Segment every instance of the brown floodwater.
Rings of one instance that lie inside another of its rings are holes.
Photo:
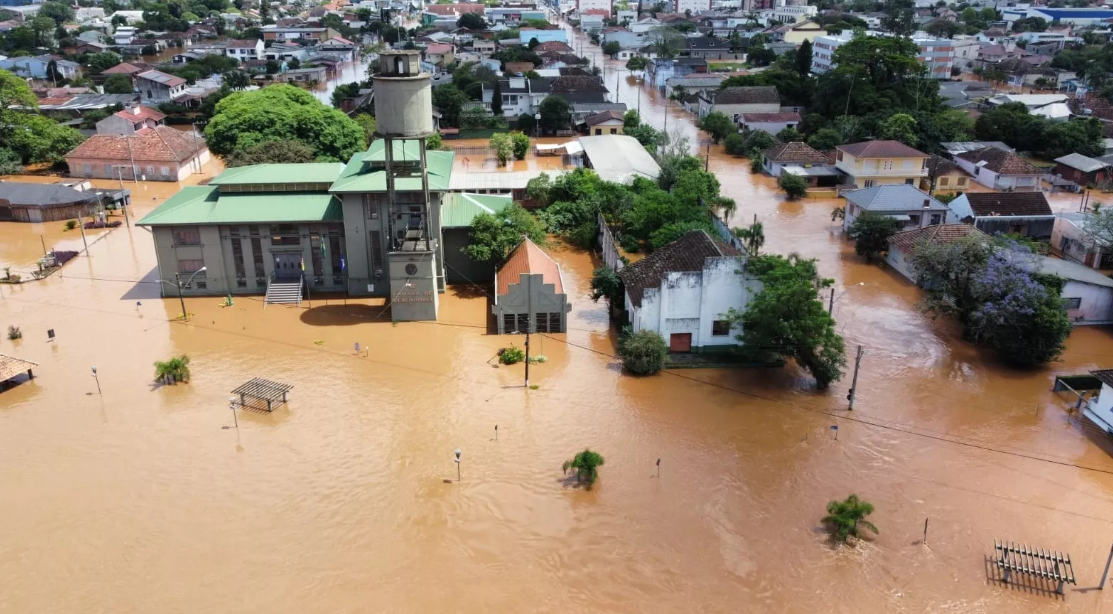
[[[858,260],[830,220],[831,199],[786,202],[769,178],[750,176],[747,165],[711,149],[710,167],[737,203],[736,226],[758,216],[766,227],[766,250],[819,258],[821,271],[837,280],[836,318],[849,346],[865,345],[856,411],[845,411],[846,380],[819,394],[799,369],[674,371],[648,378],[625,377],[618,367],[604,307],[588,300],[591,255],[553,243],[573,305],[567,335],[534,336],[532,351],[548,358],[530,369],[535,390],[522,389],[523,366],[492,367],[496,349],[523,339],[486,335],[486,297],[470,289],[450,288],[437,323],[392,323],[382,305],[370,301],[314,298],[312,306],[263,308],[260,297],[187,299],[191,322],[172,322],[178,299],[160,299],[150,234],[121,226],[48,280],[0,288],[0,323],[22,326],[22,341],[0,340],[0,351],[38,362],[35,379],[0,394],[0,611],[7,612],[555,612],[1109,612],[1113,607],[1097,585],[1113,535],[1113,450],[1050,392],[1052,375],[1113,365],[1113,339],[1106,328],[1075,329],[1062,362],[1031,372],[1010,371],[962,341],[953,322],[928,320],[914,309],[920,292],[890,270]],[[1060,598],[988,583],[986,561],[996,537],[1072,553],[1079,581]],[[855,548],[832,548],[819,524],[827,501],[855,493],[874,503],[880,536]],[[234,430],[228,392],[254,376],[293,384],[289,404],[269,414],[241,410]],[[608,459],[592,492],[564,487],[560,464],[587,445]],[[0,261],[33,262],[42,250],[32,225],[0,223]],[[152,384],[153,361],[184,353],[192,358],[193,383],[169,387]],[[137,185],[136,218],[175,190],[174,183]],[[74,241],[57,224],[44,224],[47,240]],[[455,479],[455,448],[462,449],[461,482]],[[925,519],[931,519],[927,545],[920,543]]]

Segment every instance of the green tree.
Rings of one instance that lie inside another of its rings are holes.
[[[103,52],[88,55],[86,59],[86,65],[88,69],[88,73],[92,75],[98,75],[104,71],[117,65],[121,62],[121,57],[112,52]]]
[[[425,143],[426,151],[438,151],[446,149],[443,145],[443,136],[438,132],[427,137]]]
[[[571,121],[571,108],[567,100],[560,96],[554,95],[549,95],[539,104],[540,124],[541,128],[546,131],[551,132],[568,129]]]
[[[229,70],[223,74],[225,86],[232,90],[241,90],[245,89],[251,85],[251,80],[249,75],[243,70]]]
[[[865,518],[874,512],[874,506],[868,502],[860,500],[857,495],[852,494],[846,499],[841,501],[837,500],[830,501],[827,506],[827,516],[821,520],[831,529],[833,538],[839,542],[846,542],[849,537],[860,538],[860,529],[865,528],[877,535],[879,532],[876,526]]]
[[[665,135],[648,124],[640,124],[631,128],[624,128],[625,135],[633,137],[648,151],[652,154],[655,154]]]
[[[0,114],[4,121],[4,126],[0,131],[0,142],[6,148],[18,153],[25,164],[30,164],[46,162],[57,163],[63,161],[66,154],[82,142],[84,138],[78,130],[59,124],[50,118],[36,113],[8,111]]]
[[[38,109],[38,100],[25,80],[6,70],[0,70],[0,113],[8,112],[10,107],[17,106],[32,109]]]
[[[0,148],[0,175],[15,175],[23,173],[22,161],[18,153],[6,148]]]
[[[515,158],[519,160],[525,159],[529,152],[531,142],[529,137],[525,134],[521,132],[512,132],[510,136],[513,146],[513,153]]]
[[[811,41],[805,39],[796,52],[794,60],[795,68],[801,77],[806,77],[810,74],[813,54]]]
[[[489,142],[489,147],[495,150],[496,157],[500,166],[506,165],[512,157],[514,152],[514,144],[509,134],[505,133],[496,133],[491,136]]]
[[[622,309],[624,302],[624,289],[621,281],[615,272],[607,266],[601,266],[594,270],[590,283],[592,291],[591,296],[593,302],[598,302],[600,298],[605,298],[612,309]]]
[[[502,95],[501,82],[496,79],[494,83],[491,104],[491,110],[493,115],[497,117],[503,117]]]
[[[964,324],[969,312],[976,306],[972,288],[974,279],[985,267],[992,249],[990,242],[984,236],[972,235],[949,243],[925,242],[913,247],[910,262],[918,285],[925,289],[926,293],[920,304],[920,309],[933,317],[944,315],[954,315]]]
[[[269,141],[241,150],[235,151],[225,159],[226,166],[231,167],[246,166],[260,164],[277,164],[310,163],[316,160],[315,152],[311,147],[298,141],[286,140]]]
[[[641,56],[633,56],[627,61],[626,68],[632,72],[637,72],[645,70],[648,64],[648,60]]]
[[[621,47],[619,43],[615,41],[611,41],[603,44],[602,49],[603,53],[609,56],[614,60],[621,51]]]
[[[509,254],[522,240],[523,235],[535,243],[543,244],[545,240],[545,230],[543,225],[530,213],[517,204],[511,204],[496,214],[480,213],[473,220],[468,244],[461,250],[474,261],[488,263],[498,263],[505,259]]]
[[[835,332],[835,322],[819,298],[818,289],[830,286],[833,280],[820,278],[815,267],[815,260],[803,260],[794,254],[786,258],[779,255],[766,255],[749,258],[748,269],[763,283],[763,288],[749,303],[743,313],[732,308],[722,317],[732,323],[730,327],[744,331],[738,338],[749,348],[769,351],[794,360],[816,379],[817,387],[822,390],[841,377],[845,363],[843,338]]]
[[[519,130],[526,134],[533,133],[536,127],[536,120],[532,114],[524,113],[517,118],[517,126]]]
[[[729,135],[738,132],[738,128],[728,116],[721,112],[716,111],[710,113],[701,120],[699,127],[710,135],[714,143],[718,144]]]
[[[763,224],[755,219],[751,225],[745,228],[733,228],[732,232],[739,238],[746,249],[748,256],[755,257],[759,255],[761,249],[764,245],[765,239]]]
[[[363,128],[342,112],[324,105],[311,94],[291,85],[280,84],[255,91],[233,93],[216,104],[213,116],[205,130],[205,136],[210,150],[217,155],[226,156],[238,150],[247,149],[266,141],[289,140],[300,141],[313,148],[318,161],[346,161],[366,146]]]
[[[432,103],[441,113],[445,122],[450,126],[458,127],[460,123],[460,118],[463,106],[469,99],[460,89],[453,85],[449,84],[444,84],[433,89],[432,98]]]
[[[734,156],[744,156],[748,154],[746,138],[740,134],[737,133],[728,135],[724,141],[724,148],[727,153]]]
[[[51,45],[51,35],[56,26],[55,22],[50,18],[43,16],[34,17],[29,23],[32,30],[35,34],[35,45],[39,47],[47,47]]]
[[[457,22],[458,27],[473,30],[486,30],[488,26],[486,21],[482,15],[475,13],[465,13],[460,16]]]
[[[104,84],[104,89],[106,94],[130,94],[134,92],[134,87],[131,80],[128,76],[121,74],[113,74],[108,77]]]
[[[911,147],[915,147],[918,141],[916,133],[916,120],[910,115],[903,113],[897,113],[882,121],[880,125],[880,136],[882,139],[898,141]]]
[[[673,58],[677,56],[683,48],[685,43],[685,37],[682,33],[675,29],[667,27],[657,27],[650,30],[647,34],[646,38],[653,47],[659,58]]]
[[[636,128],[641,125],[641,120],[639,112],[636,110],[631,109],[624,114],[623,119],[623,125],[624,131]]]
[[[565,461],[562,467],[565,474],[570,470],[573,471],[578,483],[585,484],[589,490],[598,478],[598,468],[604,465],[605,461],[601,455],[586,448],[585,450],[576,454],[571,460]]]
[[[786,192],[789,200],[795,200],[804,196],[807,190],[807,183],[805,179],[799,176],[788,173],[782,173],[779,178],[778,183],[779,187]]]
[[[888,239],[894,234],[900,231],[901,225],[895,218],[871,211],[866,211],[858,215],[850,225],[848,229],[848,237],[855,242],[855,252],[860,256],[866,257],[868,262],[872,262],[873,257],[888,250]]]
[[[75,12],[71,5],[61,2],[44,2],[41,6],[38,12],[38,17],[46,17],[51,19],[59,26],[73,20],[75,16]]]
[[[653,375],[662,369],[668,353],[668,348],[663,338],[654,331],[646,329],[631,333],[627,327],[620,336],[617,349],[619,357],[623,360],[623,367],[627,372],[637,375]]]

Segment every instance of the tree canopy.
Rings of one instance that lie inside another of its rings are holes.
[[[226,166],[233,167],[261,164],[294,163],[308,163],[316,161],[316,155],[312,148],[298,141],[284,140],[280,141],[269,141],[241,150],[234,152],[226,158]]]
[[[469,244],[461,249],[470,258],[478,262],[493,263],[502,262],[522,240],[523,235],[535,243],[543,244],[545,240],[544,226],[532,215],[518,204],[512,204],[496,214],[481,213],[472,220]]]
[[[245,150],[267,141],[290,140],[302,142],[311,147],[319,161],[347,161],[352,155],[366,147],[363,129],[344,113],[326,106],[304,90],[290,85],[274,85],[261,90],[233,93],[217,103],[213,116],[204,132],[210,150],[217,155],[226,156],[240,150]]]

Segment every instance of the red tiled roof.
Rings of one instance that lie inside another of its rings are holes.
[[[206,147],[204,141],[182,131],[166,126],[159,126],[154,128],[145,130],[132,136],[100,134],[92,136],[66,155],[67,158],[92,159],[119,162],[130,165],[129,159],[139,162],[155,161],[160,162],[170,161],[183,162]]]
[[[837,146],[836,149],[856,157],[873,158],[893,158],[916,157],[925,158],[929,155],[894,140],[877,140]]]
[[[426,47],[427,54],[444,54],[452,51],[452,45],[448,44],[431,44]]]
[[[623,121],[624,117],[623,113],[613,110],[608,110],[588,116],[586,117],[585,122],[590,126],[594,126],[611,120]]]
[[[129,108],[118,112],[113,115],[115,115],[136,123],[149,119],[156,122],[161,121],[167,117],[162,113],[149,107],[138,106],[138,113]]]
[[[555,293],[560,294],[564,293],[558,265],[539,247],[527,238],[524,238],[497,271],[497,295],[506,295],[509,291],[509,285],[519,283],[521,274],[541,274],[545,284],[553,284]]]
[[[129,63],[124,62],[105,70],[100,74],[117,74],[134,75],[144,71],[144,69]]]
[[[960,239],[971,235],[985,237],[984,233],[971,225],[965,224],[937,224],[922,228],[899,232],[891,236],[888,240],[889,245],[907,253],[919,243],[937,243],[948,244]]]
[[[1045,172],[1033,165],[1014,153],[1001,150],[994,147],[988,147],[961,153],[956,156],[977,166],[982,162],[986,162],[982,167],[1002,175],[1041,175]]]
[[[602,9],[588,9],[590,10],[583,11],[581,15],[598,15],[606,17],[610,17],[610,12],[606,10]]]
[[[801,119],[798,113],[744,113],[742,116],[745,123],[770,123],[793,122],[800,122]]]
[[[257,39],[251,40],[236,39],[227,41],[227,48],[240,48],[249,49],[256,48],[258,41]]]
[[[830,164],[829,158],[824,154],[802,142],[791,142],[777,145],[771,148],[764,153],[764,158],[773,162],[788,162],[818,164]]]
[[[534,47],[533,52],[540,54],[547,51],[562,52],[567,53],[573,51],[573,48],[564,42],[556,41],[550,41],[541,43]]]

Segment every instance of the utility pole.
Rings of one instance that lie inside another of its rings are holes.
[[[525,377],[524,384],[526,389],[529,390],[530,340],[530,330],[534,325],[532,309],[532,274],[526,276],[527,278],[527,324],[525,346]]]
[[[619,101],[620,93],[619,88],[621,71],[616,69],[616,77],[615,100],[616,105]]]
[[[856,388],[860,364],[863,354],[863,346],[858,345],[854,371],[851,388],[848,395],[849,409],[853,411],[856,394]]]
[[[1099,590],[1103,590],[1107,580],[1111,563],[1113,563],[1113,548],[1111,548],[1110,554],[1107,559],[1107,563],[1104,570],[1101,582],[1099,586]]]
[[[78,225],[80,229],[83,241],[84,246],[84,250],[87,257],[89,256],[88,247],[84,226],[84,222],[80,212],[78,214]]]
[[[705,172],[708,172],[709,168],[709,161],[711,141],[710,138],[707,142],[705,160]]]
[[[833,315],[833,305],[835,296],[835,290],[832,286],[829,301],[829,315]]]
[[[130,221],[127,208],[127,197],[124,193],[124,186],[122,176],[122,165],[117,167],[119,178],[121,205],[127,227],[130,228]]]

